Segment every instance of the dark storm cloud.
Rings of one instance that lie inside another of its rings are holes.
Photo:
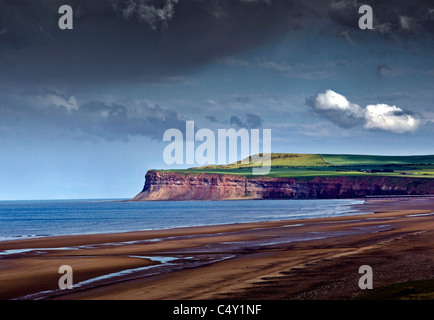
[[[99,1],[77,0],[22,0],[18,1],[0,0],[0,85],[40,86],[84,86],[94,83],[130,83],[157,84],[182,74],[208,62],[260,46],[290,32],[297,32],[302,28],[314,26],[320,30],[331,21],[337,26],[337,35],[351,42],[358,35],[358,7],[362,4],[369,4],[373,7],[375,34],[380,36],[434,34],[434,6],[430,1],[358,0],[150,0],[107,0]],[[74,9],[74,30],[61,31],[58,27],[58,8],[65,3]]]
[[[338,34],[349,40],[349,33],[342,26],[357,29],[358,9],[362,2],[355,0],[188,0],[111,0],[99,1],[77,0],[22,0],[18,1],[0,0],[0,79],[3,83],[17,81],[22,85],[38,83],[74,85],[84,85],[88,83],[129,82],[156,83],[168,76],[174,76],[215,59],[253,48],[284,35],[289,31],[297,32],[300,28],[312,25],[321,30],[323,22],[330,18],[341,30]],[[366,0],[362,4],[370,4],[374,9],[374,25],[378,34],[383,35],[400,32],[410,34],[427,31],[434,32],[434,10],[429,1]],[[74,30],[61,31],[58,27],[58,7],[68,3],[74,10]]]
[[[360,6],[356,0],[337,0],[331,2],[329,9],[329,15],[331,19],[335,21],[344,26],[354,28],[358,28],[358,22],[359,18],[358,9]],[[366,4],[368,3],[363,3]]]
[[[434,29],[433,11],[434,5],[432,1],[421,0],[409,1],[383,0],[332,0],[328,12],[330,18],[339,24],[354,29],[358,29],[358,21],[361,16],[358,12],[358,8],[362,5],[369,5],[373,8],[374,24],[374,30],[383,36],[396,35],[394,36],[413,34],[419,32],[428,32],[432,33]]]
[[[16,1],[0,0],[0,67],[4,78],[31,83],[43,81],[56,83],[63,82],[69,85],[80,83],[117,81],[152,82],[154,77],[160,80],[162,76],[176,75],[182,70],[189,69],[224,55],[255,47],[283,34],[294,26],[294,17],[301,15],[304,9],[301,5],[291,1],[243,1],[216,0],[212,1],[192,0],[109,0],[103,1],[69,0],[65,2],[74,8],[74,30],[59,30],[58,25],[58,9],[65,1],[56,0],[43,0],[39,1],[25,0]]]

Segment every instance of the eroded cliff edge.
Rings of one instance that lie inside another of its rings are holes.
[[[395,195],[432,194],[434,190],[434,179],[405,177],[369,176],[323,176],[308,178],[272,178],[265,176],[248,176],[225,174],[197,173],[189,173],[151,170],[146,173],[144,189],[131,201],[171,200],[228,200],[251,199],[336,199],[364,197],[370,195],[386,195],[391,194]]]

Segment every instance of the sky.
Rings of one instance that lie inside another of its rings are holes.
[[[163,140],[164,131],[173,128],[185,131],[186,121],[194,121],[196,129],[272,129],[271,152],[397,155],[434,154],[432,139],[434,131],[434,1],[358,0],[64,0],[0,0],[0,200],[119,198],[131,198],[141,191],[146,171],[152,169],[192,167],[189,165],[166,165],[162,155],[169,142]],[[73,30],[59,29],[59,7],[66,4],[73,9]],[[359,29],[360,5],[371,5],[373,12],[373,29]]]

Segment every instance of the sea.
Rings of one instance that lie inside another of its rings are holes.
[[[27,201],[0,201],[0,241],[50,236],[113,233],[134,231],[167,229],[185,227],[255,222],[330,217],[359,214],[358,210],[352,206],[359,204],[363,204],[365,200],[355,199],[297,200],[247,200],[225,201],[168,201],[146,202],[130,202],[125,199],[94,199],[90,200],[49,200]]]

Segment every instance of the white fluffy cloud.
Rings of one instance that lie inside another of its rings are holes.
[[[366,129],[373,130],[381,130],[401,134],[415,131],[419,126],[421,122],[419,117],[405,112],[399,107],[382,104],[369,105],[363,108],[356,104],[352,103],[344,96],[331,90],[327,90],[326,92],[317,94],[316,96],[307,100],[307,104],[311,106],[316,113],[328,119],[338,125],[345,128],[349,128],[357,126],[362,126]]]
[[[359,105],[351,103],[343,96],[331,90],[328,90],[324,93],[320,93],[309,100],[309,104],[313,107],[316,113],[326,118],[344,128],[350,128],[359,125],[364,116],[364,110]]]
[[[414,131],[419,127],[420,123],[420,119],[416,116],[407,114],[401,109],[395,106],[390,106],[386,104],[378,104],[374,105],[369,105],[366,107],[365,118],[366,122],[364,127],[368,129],[377,129],[394,132],[395,133],[405,133],[409,132]]]
[[[363,115],[363,111],[361,107],[356,104],[350,103],[344,96],[337,93],[331,90],[327,90],[325,93],[321,93],[316,96],[316,103],[315,105],[317,109],[326,110],[335,110],[359,117]]]

